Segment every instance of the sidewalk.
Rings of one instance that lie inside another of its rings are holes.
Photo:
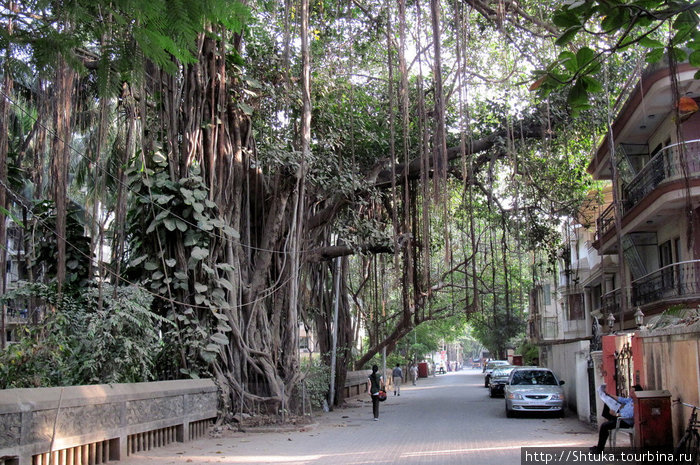
[[[120,463],[128,465],[145,464],[156,465],[194,463],[199,464],[213,463],[254,465],[263,463],[352,465],[370,463],[388,464],[497,465],[520,464],[520,447],[527,446],[587,447],[595,443],[597,434],[571,414],[563,419],[539,417],[506,419],[503,399],[489,399],[487,390],[483,388],[483,376],[480,370],[466,370],[418,380],[418,385],[404,384],[398,397],[390,390],[388,400],[380,405],[380,421],[372,421],[370,399],[361,396],[348,400],[348,407],[315,417],[316,423],[287,432],[245,433],[227,431],[219,438],[210,438],[184,444],[180,443],[134,455]]]

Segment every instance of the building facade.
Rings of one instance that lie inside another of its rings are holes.
[[[609,394],[630,395],[630,386],[638,383],[648,390],[669,390],[672,396],[697,405],[700,401],[700,213],[700,82],[693,77],[698,70],[685,63],[678,64],[675,80],[666,61],[645,70],[615,117],[612,128],[593,155],[588,170],[595,179],[608,182],[597,208],[586,208],[566,231],[560,266],[554,307],[549,309],[541,299],[532,298],[530,333],[540,346],[542,363],[556,371],[567,383],[568,406],[583,420],[595,422],[602,407],[594,392],[597,385],[606,384]],[[674,407],[674,437],[679,435],[689,413]],[[556,336],[547,332],[547,320],[557,322]],[[537,287],[532,295],[544,295]]]

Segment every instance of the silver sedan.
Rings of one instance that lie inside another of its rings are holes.
[[[565,381],[559,381],[552,371],[546,368],[516,368],[511,372],[508,383],[505,387],[504,392],[506,416],[510,418],[517,412],[552,412],[564,416],[564,403],[565,399],[562,387]]]

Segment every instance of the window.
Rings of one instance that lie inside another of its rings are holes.
[[[568,296],[568,320],[584,320],[585,318],[584,313],[583,294],[577,294]]]
[[[662,269],[661,273],[662,289],[668,289],[673,287],[674,273],[673,267],[667,266],[674,263],[673,256],[673,247],[671,241],[666,241],[659,246],[659,265]]]
[[[544,286],[543,284],[544,300],[544,305],[547,306],[551,305],[551,289],[550,284],[545,284]]]
[[[673,255],[672,250],[671,241],[666,241],[659,246],[659,261],[660,267],[664,267],[673,263]]]
[[[601,301],[602,293],[602,286],[603,285],[599,284],[591,288],[591,300],[592,310],[596,310],[600,309],[602,305]]]

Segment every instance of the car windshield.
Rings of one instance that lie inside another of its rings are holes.
[[[552,372],[541,370],[535,371],[516,371],[513,375],[510,385],[558,385],[557,381]]]

